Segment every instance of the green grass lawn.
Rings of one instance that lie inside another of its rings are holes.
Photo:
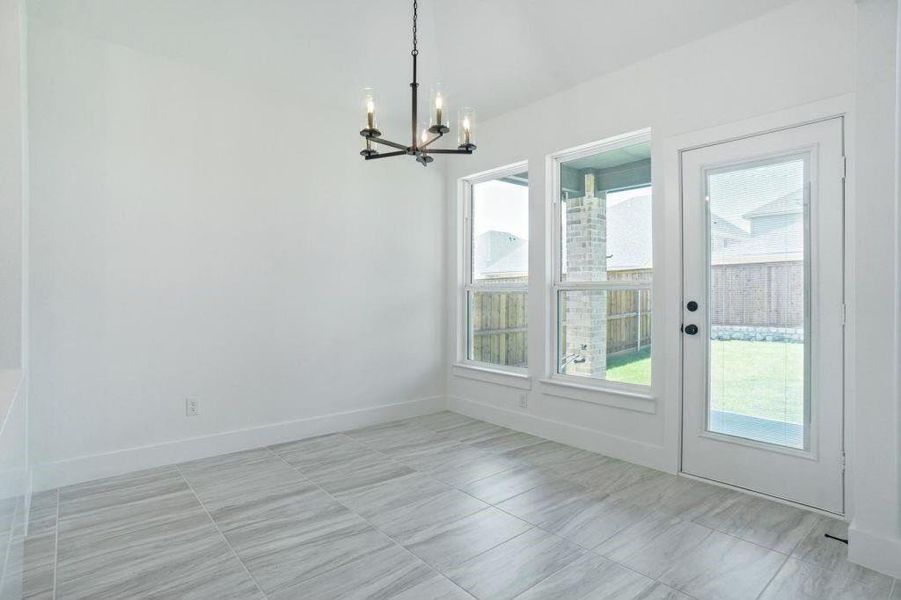
[[[776,342],[731,341],[712,341],[711,346],[711,392],[713,409],[792,423],[801,423],[803,419],[804,344]],[[608,359],[607,380],[646,385],[650,383],[651,365],[649,348],[636,353],[614,356]]]
[[[611,381],[644,385],[651,385],[651,370],[650,347],[646,347],[637,352],[626,354],[620,354],[608,357],[606,378]]]

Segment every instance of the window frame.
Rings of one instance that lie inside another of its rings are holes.
[[[527,266],[528,280],[523,283],[479,283],[473,281],[473,232],[472,223],[473,201],[473,186],[482,183],[528,171],[528,161],[521,161],[461,178],[459,182],[459,196],[461,200],[463,213],[462,251],[457,254],[463,260],[462,283],[457,293],[461,306],[458,330],[459,339],[457,357],[457,366],[467,367],[489,373],[509,374],[521,378],[528,376],[528,368],[513,367],[469,359],[471,349],[470,324],[470,295],[476,292],[504,292],[525,293],[528,307],[529,280],[531,276],[531,265]],[[527,315],[526,332],[531,328]],[[527,242],[531,251],[531,241]],[[529,354],[527,344],[526,357]]]
[[[655,327],[651,329],[652,380],[646,385],[621,382],[578,375],[568,375],[560,372],[559,357],[560,329],[559,299],[561,292],[578,291],[604,291],[627,290],[648,291],[651,295],[651,303],[653,307],[655,272],[652,267],[650,282],[626,283],[621,281],[577,282],[563,280],[562,275],[563,248],[561,211],[562,207],[561,188],[561,165],[566,162],[637,144],[652,142],[651,128],[641,130],[607,138],[550,154],[547,158],[547,196],[550,200],[552,216],[548,221],[551,230],[548,237],[551,244],[550,256],[551,264],[548,289],[550,293],[549,303],[547,364],[548,382],[579,388],[586,388],[621,393],[633,394],[640,397],[649,397],[653,388],[653,349],[656,340]],[[653,206],[652,202],[652,257],[654,244],[653,227]],[[650,182],[652,197],[654,193],[653,182]]]

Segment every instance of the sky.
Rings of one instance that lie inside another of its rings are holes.
[[[804,173],[803,161],[789,160],[784,162],[711,174],[708,182],[712,208],[719,216],[727,219],[737,226],[748,229],[749,224],[740,216],[759,206],[793,191],[803,185]],[[528,187],[497,180],[477,183],[473,188],[474,203],[473,210],[473,232],[476,237],[489,230],[507,232],[527,240],[529,236],[528,201]],[[635,189],[623,192],[611,193],[607,196],[608,208],[635,195]]]
[[[493,180],[473,185],[473,208],[472,221],[473,233],[476,238],[483,233],[490,231],[498,231],[510,233],[527,240],[529,236],[528,201],[528,187],[497,180]]]
[[[746,231],[750,231],[750,223],[741,216],[765,204],[803,188],[805,177],[804,161],[800,159],[790,159],[785,161],[752,166],[742,166],[736,169],[710,173],[707,181],[711,212],[739,227]]]

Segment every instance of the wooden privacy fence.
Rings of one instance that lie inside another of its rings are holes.
[[[783,262],[714,265],[711,270],[711,321],[712,325],[755,327],[802,327],[804,322],[804,265],[802,261],[787,261]]]
[[[524,367],[527,363],[527,292],[475,292],[470,301],[472,330],[471,335],[471,359],[480,362],[518,367]]]
[[[474,292],[471,302],[471,360],[493,364],[522,367],[527,365],[527,294],[523,292],[486,292]],[[633,352],[649,345],[651,341],[651,294],[649,289],[636,290],[611,290],[607,297],[607,354]],[[607,279],[621,281],[642,279],[648,276],[649,270],[610,272]]]
[[[752,327],[802,327],[804,317],[804,267],[801,261],[715,265],[711,268],[711,320],[713,325]],[[527,363],[527,294],[523,292],[486,292],[474,292],[472,302],[471,360],[523,368]],[[651,344],[651,293],[649,289],[637,290],[611,290],[607,297],[607,355],[634,352]],[[650,270],[628,270],[608,273],[608,281],[640,281],[649,277]]]
[[[651,343],[651,294],[649,289],[640,290],[616,290],[608,292],[607,309],[607,355],[628,352],[635,352]]]

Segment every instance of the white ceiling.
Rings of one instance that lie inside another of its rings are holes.
[[[275,88],[287,89],[319,105],[328,105],[341,109],[358,109],[362,86],[376,87],[391,117],[400,119],[409,113],[411,3],[407,0],[30,0],[29,17],[153,54],[184,61]],[[445,85],[452,108],[463,103],[476,107],[480,120],[522,106],[560,90],[749,19],[793,1],[784,0],[420,0],[420,79],[425,97],[430,83],[439,78]]]

